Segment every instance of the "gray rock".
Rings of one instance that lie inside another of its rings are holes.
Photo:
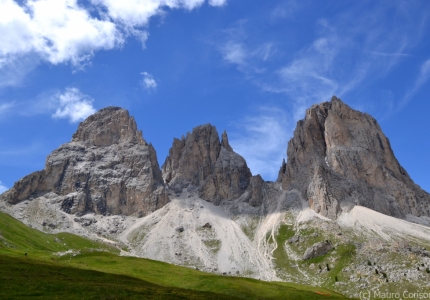
[[[181,140],[175,138],[172,147],[169,151],[169,155],[166,159],[162,167],[162,175],[165,182],[170,186],[175,188],[175,190],[185,188],[190,184],[197,186],[201,186],[209,175],[213,173],[215,166],[221,147],[217,131],[215,127],[208,124],[194,128],[192,133],[188,133],[186,138],[183,136]]]
[[[213,226],[209,223],[205,223],[202,227],[203,228],[211,229],[212,227]]]
[[[330,241],[323,241],[314,244],[305,251],[303,258],[303,260],[305,260],[321,256],[327,253],[334,248]]]
[[[252,175],[243,157],[234,152],[228,141],[227,133],[224,131],[220,142],[218,133],[215,127],[209,124],[206,124],[193,129],[192,133],[188,133],[186,138],[183,136],[181,140],[175,139],[167,157],[162,167],[162,172],[164,180],[176,193],[182,192],[182,189],[187,188],[191,185],[198,188],[200,197],[217,205],[223,200],[228,200],[239,198],[249,186]]]
[[[108,107],[92,115],[80,124],[71,142],[62,145],[48,156],[44,169],[26,176],[20,180],[8,191],[0,196],[0,201],[6,201],[13,204],[47,194],[51,197],[56,197],[60,203],[63,211],[79,216],[87,212],[93,212],[97,214],[118,214],[143,216],[167,204],[168,198],[164,185],[154,148],[143,139],[141,131],[138,131],[134,118],[129,116],[127,111],[117,107]]]
[[[267,185],[260,175],[255,175],[257,176],[252,176],[250,180],[250,184],[247,189],[248,194],[246,199],[249,203],[252,206],[257,207],[255,206],[259,206],[263,203],[264,197],[264,190],[267,189]]]
[[[288,239],[287,242],[291,244],[293,243],[297,243],[301,241],[301,236],[295,235],[294,236]]]

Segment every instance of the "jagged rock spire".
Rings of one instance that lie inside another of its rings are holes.
[[[240,197],[249,185],[252,175],[245,161],[241,156],[234,152],[228,141],[227,133],[224,131],[220,142],[218,133],[215,126],[208,124],[193,128],[192,133],[187,134],[186,139],[179,140],[175,139],[164,164],[162,165],[163,178],[170,186],[174,190],[179,193],[182,189],[191,185],[200,188],[199,196],[204,199],[218,204],[222,200],[228,200]],[[258,199],[253,199],[256,204]]]
[[[229,151],[233,151],[232,147],[229,144],[227,133],[224,129],[224,131],[222,135],[221,144],[225,149]]]

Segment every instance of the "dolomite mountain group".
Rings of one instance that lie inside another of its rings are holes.
[[[71,141],[62,145],[48,156],[44,169],[26,176],[14,184],[12,188],[0,195],[0,200],[12,205],[50,193],[54,196],[64,212],[81,215],[90,212],[98,214],[145,216],[165,206],[169,201],[169,194],[179,195],[183,190],[196,192],[200,198],[217,205],[224,201],[238,199],[252,207],[262,206],[270,198],[269,183],[264,181],[260,175],[252,175],[244,158],[234,151],[230,145],[225,130],[220,139],[216,128],[209,124],[196,127],[180,139],[175,138],[168,156],[160,169],[154,147],[145,141],[134,120],[127,111],[118,107],[107,107],[92,115],[80,124]],[[396,218],[404,218],[408,215],[430,217],[430,195],[415,184],[394,156],[389,141],[374,118],[367,114],[354,110],[334,96],[330,101],[314,105],[306,111],[306,117],[297,123],[293,138],[288,142],[287,161],[282,163],[277,181],[282,184],[282,190],[296,190],[308,203],[309,207],[317,213],[330,219],[336,219],[342,212],[349,211],[357,204]]]

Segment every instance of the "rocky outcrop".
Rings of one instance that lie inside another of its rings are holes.
[[[314,244],[305,251],[303,258],[303,260],[305,260],[317,257],[324,255],[330,251],[334,248],[331,242],[326,240],[326,241],[319,242]]]
[[[164,180],[173,188],[178,191],[182,191],[182,188],[189,186],[187,185],[199,186],[203,184],[207,177],[213,173],[216,161],[219,155],[221,148],[218,133],[215,127],[208,124],[194,128],[192,133],[188,133],[186,139],[183,135],[182,140],[174,139],[173,146],[169,151],[169,155],[162,167],[162,172]]]
[[[265,192],[268,188],[266,183],[258,173],[258,175],[252,176],[250,180],[250,183],[244,194],[244,202],[248,202],[248,204],[254,207],[260,206],[263,204],[263,200],[267,198]]]
[[[283,190],[296,190],[300,192],[303,198],[307,200],[311,208],[324,216],[334,219],[344,210],[348,210],[355,205],[361,205],[391,216],[403,218],[408,214],[419,216],[430,216],[430,195],[417,186],[395,158],[388,139],[386,138],[376,120],[369,115],[352,109],[338,98],[333,97],[331,101],[316,105],[307,110],[305,119],[298,122],[293,138],[289,141],[287,151],[288,161],[283,163],[280,170],[278,179],[282,184]]]
[[[228,141],[227,133],[225,131],[220,142],[218,133],[215,127],[209,124],[206,124],[193,129],[192,133],[188,133],[186,138],[179,139],[175,139],[164,164],[163,163],[162,170],[163,178],[175,192],[180,193],[182,189],[191,186],[198,187],[200,197],[215,204],[219,204],[221,200],[230,200],[240,197],[248,187],[250,183],[252,175],[243,157],[234,152]]]
[[[127,111],[117,107],[108,107],[87,118],[79,127],[70,143],[64,144],[50,154],[47,159],[44,170],[33,173],[21,179],[8,191],[0,196],[0,200],[6,201],[11,204],[38,197],[51,192],[56,193],[58,201],[65,212],[81,214],[87,212],[93,212],[99,214],[145,215],[163,206],[168,202],[168,198],[154,148],[143,139],[142,134],[137,128],[134,118],[129,116]]]

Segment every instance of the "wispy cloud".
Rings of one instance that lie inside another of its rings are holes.
[[[142,82],[141,82],[144,89],[149,90],[155,90],[157,87],[157,82],[154,78],[152,74],[150,74],[147,72],[142,72],[141,74],[143,77]]]
[[[69,119],[69,121],[73,123],[83,120],[96,111],[92,104],[94,100],[90,97],[82,93],[76,88],[67,88],[64,92],[56,94],[53,99],[54,105],[58,106],[55,112],[52,116],[54,118],[64,118]]]
[[[14,103],[12,102],[8,102],[4,103],[0,103],[0,121],[3,116],[7,115],[14,106]]]
[[[272,20],[285,19],[293,19],[297,17],[298,15],[298,11],[304,7],[306,7],[306,1],[300,0],[301,1],[295,0],[289,0],[287,1],[283,1],[277,5],[275,7],[271,12],[270,16],[271,16]]]
[[[303,106],[307,106],[311,103],[329,99],[338,89],[339,82],[333,78],[332,69],[334,61],[339,52],[339,48],[331,46],[338,41],[337,36],[327,36],[316,39],[310,47],[300,52],[294,60],[288,65],[278,71],[281,81],[281,85],[278,90],[290,96],[296,106],[296,110],[295,119],[298,119],[303,113]]]
[[[247,24],[253,21],[240,22],[233,28],[226,31],[227,41],[221,49],[224,61],[236,66],[246,77],[267,92],[286,95],[285,101],[293,107],[295,120],[302,117],[304,109],[311,104],[329,100],[333,94],[342,97],[350,93],[359,90],[361,86],[371,83],[385,76],[402,62],[412,57],[409,52],[422,37],[422,27],[427,17],[426,13],[413,3],[403,1],[375,3],[371,2],[353,4],[327,18],[317,20],[314,39],[301,47],[293,54],[283,55],[281,47],[273,48],[270,56],[271,62],[267,63],[262,59],[258,60],[250,55],[257,44],[267,44],[266,36],[253,36],[252,42],[248,37]],[[293,22],[291,26],[299,26],[300,18],[293,18],[291,11],[300,10],[300,5],[293,1],[288,1],[273,10],[269,18],[285,18]],[[281,66],[274,70],[273,65]]]
[[[235,151],[245,158],[249,167],[254,175],[259,174],[263,176],[266,180],[275,180],[285,154],[290,133],[290,128],[289,119],[286,113],[281,109],[277,107],[261,107],[258,112],[241,120],[234,124],[236,130],[230,133],[230,143]]]
[[[383,52],[369,51],[365,51],[365,52],[376,55],[390,57],[409,57],[413,56],[411,54],[403,53],[391,53]]]
[[[407,92],[403,98],[398,108],[398,110],[402,109],[416,94],[425,83],[429,80],[430,76],[430,59],[428,60],[427,60],[421,65],[419,74],[416,79],[411,89],[407,91]]]
[[[221,50],[224,60],[228,62],[229,63],[234,64],[239,66],[243,66],[245,64],[248,57],[248,53],[244,48],[244,47],[241,43],[229,42],[222,46]]]
[[[243,73],[251,79],[257,74],[264,73],[265,71],[264,63],[270,61],[277,50],[275,45],[273,42],[267,41],[255,43],[252,42],[246,31],[247,20],[240,20],[231,27],[224,30],[224,36],[221,41],[217,46],[218,50],[221,55],[223,60],[227,63],[235,66],[239,71]]]
[[[11,86],[17,86],[21,85],[26,76],[34,70],[39,64],[40,60],[37,56],[33,55],[7,55],[6,57],[2,57],[0,53],[0,88]]]
[[[401,63],[412,57],[409,53],[422,37],[420,28],[428,16],[411,2],[356,2],[348,6],[340,5],[336,12],[325,18],[315,19],[314,36],[301,44],[297,41],[288,44],[300,31],[293,28],[299,28],[302,21],[298,12],[305,12],[302,8],[307,6],[295,1],[288,1],[277,7],[267,16],[268,22],[264,26],[278,26],[280,20],[291,22],[290,36],[284,36],[287,50],[268,39],[266,35],[258,35],[251,25],[255,20],[241,20],[224,31],[224,37],[219,40],[219,51],[224,62],[234,66],[247,79],[266,92],[279,95],[279,102],[277,106],[289,114],[270,111],[260,111],[244,119],[231,139],[234,149],[246,158],[254,174],[259,173],[270,179],[274,179],[280,166],[282,158],[279,154],[285,153],[288,137],[292,135],[295,122],[304,117],[305,110],[312,104],[327,101],[334,95],[345,98],[349,94],[359,92],[362,86],[370,85],[385,76]],[[430,63],[422,66],[420,76],[406,98],[410,97],[426,82],[430,74]],[[381,99],[380,103],[389,103],[390,107],[395,106],[393,96],[388,99]],[[288,117],[291,125],[284,122]],[[393,95],[390,90],[387,95]]]
[[[6,191],[7,190],[9,189],[0,181],[0,194]]]

